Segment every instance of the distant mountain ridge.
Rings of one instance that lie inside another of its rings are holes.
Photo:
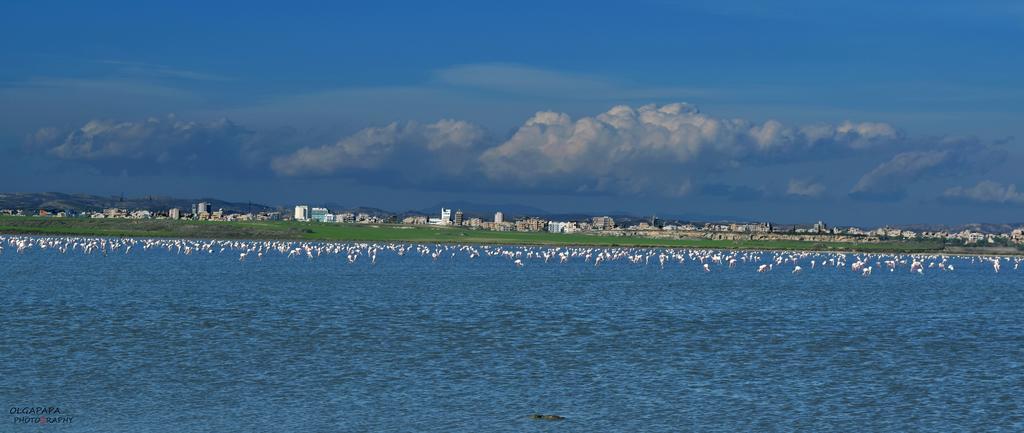
[[[133,197],[103,196],[84,194],[74,194],[51,192],[42,193],[0,193],[0,209],[14,209],[33,210],[38,209],[58,211],[66,210],[83,211],[99,211],[106,208],[125,208],[130,210],[145,209],[152,211],[165,211],[171,208],[178,208],[187,212],[191,210],[192,204],[200,202],[209,202],[214,210],[221,209],[232,212],[261,212],[277,210],[276,208],[258,203],[238,202],[232,202],[211,198],[186,199],[162,196]]]

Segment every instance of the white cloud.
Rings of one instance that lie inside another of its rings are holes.
[[[982,203],[1007,204],[1024,204],[1024,193],[1018,192],[1015,184],[1003,185],[999,183],[986,180],[978,183],[972,187],[964,187],[960,186],[949,188],[943,194],[944,198],[951,199],[958,199]]]
[[[998,144],[985,144],[975,139],[908,140],[890,124],[849,122],[792,126],[773,120],[761,122],[709,116],[688,103],[632,107],[621,104],[597,115],[576,118],[559,111],[540,111],[526,119],[511,135],[498,141],[477,124],[461,120],[445,119],[431,123],[397,122],[366,128],[337,140],[312,137],[312,132],[280,131],[251,131],[227,121],[185,121],[172,116],[135,121],[92,120],[71,131],[48,127],[29,134],[27,152],[93,166],[107,172],[186,172],[198,170],[227,174],[272,172],[283,177],[352,178],[366,184],[500,191],[534,191],[654,195],[672,197],[694,194],[749,200],[761,197],[785,184],[786,196],[817,198],[835,186],[801,176],[799,169],[813,164],[817,171],[836,170],[834,178],[857,176],[846,157],[862,163],[867,158],[885,158],[861,177],[849,194],[857,198],[879,199],[904,197],[908,186],[928,176],[963,174],[996,164],[1005,153]]]
[[[869,123],[791,127],[774,120],[756,123],[741,119],[723,119],[705,115],[692,105],[678,103],[661,106],[647,105],[636,108],[620,105],[594,117],[585,117],[575,120],[565,113],[539,112],[524,123],[506,142],[483,153],[480,159],[486,175],[494,180],[533,186],[556,179],[561,182],[574,182],[591,189],[635,191],[644,189],[675,190],[696,167],[735,167],[747,160],[770,160],[799,158],[801,154],[822,150],[842,152],[871,147],[900,139],[900,134],[890,125]]]
[[[205,138],[232,132],[236,127],[227,120],[205,123],[180,121],[173,114],[163,118],[152,118],[139,122],[129,121],[121,122],[106,120],[93,120],[63,135],[54,128],[42,128],[31,137],[33,146],[45,148],[46,153],[60,159],[89,160],[97,160],[118,158],[135,159],[148,159],[166,157],[171,150],[183,152],[199,150]]]
[[[336,174],[347,169],[366,170],[384,169],[389,170],[416,170],[422,173],[441,173],[449,175],[459,175],[479,151],[475,148],[485,137],[483,129],[467,122],[446,119],[430,124],[421,124],[416,122],[392,123],[383,127],[366,128],[333,144],[317,147],[304,147],[290,154],[274,158],[270,163],[274,171],[284,176],[300,176],[309,175],[320,176]]]
[[[240,127],[226,119],[204,122],[180,120],[172,114],[164,117],[135,121],[92,120],[79,127],[69,130],[62,130],[52,127],[42,128],[27,138],[27,147],[30,152],[42,153],[56,159],[88,164],[110,172],[154,173],[163,171],[186,172],[197,170],[208,170],[236,175],[239,169],[253,169],[265,162],[266,147],[273,134],[253,132]]]

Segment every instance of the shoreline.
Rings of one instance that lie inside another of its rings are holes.
[[[596,234],[567,234],[540,232],[499,232],[448,227],[377,224],[335,224],[277,221],[219,222],[176,220],[90,219],[16,216],[2,216],[0,220],[0,234],[12,235],[203,239],[269,241],[378,242],[513,245],[563,247],[677,248],[733,250],[796,251],[831,253],[926,254],[993,256],[1024,256],[1024,249],[1011,247],[974,248],[929,241],[833,242],[786,240],[740,240],[676,239],[612,236]]]

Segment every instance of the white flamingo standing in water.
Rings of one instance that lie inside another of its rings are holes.
[[[105,257],[116,252],[134,255],[161,252],[173,255],[200,257],[219,254],[236,254],[240,263],[254,256],[260,260],[268,254],[291,258],[306,256],[310,261],[333,255],[354,264],[364,255],[372,266],[379,259],[413,256],[409,252],[419,252],[417,256],[436,261],[441,257],[498,257],[507,258],[518,268],[523,268],[528,261],[542,262],[550,266],[565,265],[571,262],[587,263],[597,267],[613,262],[645,266],[657,259],[658,269],[665,269],[666,263],[675,262],[681,266],[677,269],[686,270],[686,260],[700,264],[699,269],[707,273],[736,268],[738,263],[751,264],[760,273],[770,273],[775,265],[791,265],[794,276],[807,270],[798,263],[810,261],[812,269],[852,270],[866,277],[871,275],[874,267],[891,272],[906,265],[912,273],[923,274],[925,266],[952,273],[956,266],[990,267],[996,273],[1002,276],[1002,261],[1006,260],[1013,270],[1021,269],[1022,258],[966,256],[883,254],[863,253],[859,254],[766,251],[740,251],[661,248],[504,246],[382,243],[346,243],[324,242],[196,240],[190,239],[149,239],[0,235],[0,253],[17,251],[17,257],[36,251],[47,253],[51,251],[64,255],[78,253],[86,255],[101,254]]]

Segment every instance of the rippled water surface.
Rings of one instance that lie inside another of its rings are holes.
[[[521,269],[506,257],[483,257],[381,253],[374,265],[365,255],[351,265],[345,257],[287,258],[282,253],[240,261],[238,252],[187,255],[158,250],[105,254],[32,249],[19,254],[9,247],[0,254],[0,396],[5,416],[0,431],[174,432],[495,431],[1024,431],[1024,270],[1014,270],[1008,260],[998,275],[989,264],[956,257],[954,273],[928,268],[923,273],[875,271],[872,276],[820,266],[792,275],[792,264],[759,274],[750,262],[704,272],[698,262],[659,264],[617,260],[599,265],[575,257],[564,264],[525,257]],[[25,406],[57,406],[76,417],[71,425],[16,425],[7,410]],[[562,415],[563,421],[530,420],[533,413]]]

